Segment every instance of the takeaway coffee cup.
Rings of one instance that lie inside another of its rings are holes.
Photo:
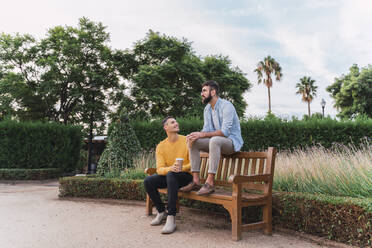
[[[176,164],[179,166],[179,170],[182,171],[183,160],[185,159],[181,158],[176,158]]]

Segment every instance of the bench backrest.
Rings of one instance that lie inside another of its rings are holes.
[[[222,155],[219,164],[217,172],[215,176],[215,185],[224,186],[231,186],[228,180],[231,175],[245,175],[243,176],[255,175],[270,174],[271,178],[269,182],[249,183],[244,184],[244,188],[250,190],[271,191],[275,162],[276,149],[270,146],[267,152],[239,152],[229,155]],[[209,164],[208,153],[200,153],[201,160],[201,164],[200,173],[201,182],[204,183],[206,178],[208,174],[208,166]]]

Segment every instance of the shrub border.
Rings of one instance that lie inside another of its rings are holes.
[[[40,180],[53,179],[57,178],[61,176],[61,170],[57,168],[53,168],[33,169],[6,169],[0,168],[0,180]]]
[[[286,228],[319,236],[349,244],[361,246],[371,246],[372,230],[372,198],[364,199],[359,199],[347,197],[338,197],[323,195],[316,195],[301,193],[273,192],[273,225],[282,228]],[[123,199],[132,200],[145,200],[146,195],[143,185],[143,180],[117,179],[100,178],[93,176],[87,177],[70,177],[60,178],[59,183],[59,197],[78,197],[101,198]],[[228,216],[227,211],[217,205],[194,201],[182,201],[180,203],[188,206],[220,212],[224,212]],[[254,215],[259,216],[260,212],[259,208],[243,212],[243,217],[246,221]]]

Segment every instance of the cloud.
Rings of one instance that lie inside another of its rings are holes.
[[[197,54],[204,56],[212,54],[228,55],[234,64],[244,71],[247,77],[255,86],[244,95],[249,105],[247,114],[264,115],[267,111],[267,88],[263,85],[256,85],[257,77],[253,71],[259,61],[268,55],[272,56],[282,65],[284,77],[281,82],[275,82],[271,91],[273,112],[280,115],[290,115],[295,114],[301,116],[307,112],[306,105],[301,102],[301,97],[295,94],[295,85],[302,76],[311,76],[319,87],[318,96],[312,104],[312,109],[319,111],[321,98],[327,101],[326,112],[334,115],[338,112],[332,107],[332,101],[325,89],[337,77],[348,72],[348,68],[354,63],[364,66],[371,62],[372,54],[372,34],[369,30],[372,22],[372,2],[360,0],[350,1],[329,0],[325,1],[307,0],[299,2],[294,0],[272,1],[251,0],[247,1],[231,1],[206,0],[174,1],[170,0],[154,1],[139,0],[135,1],[94,0],[88,1],[79,1],[67,0],[62,2],[56,0],[44,1],[40,0],[28,1],[7,1],[2,5],[1,26],[0,32],[13,33],[29,33],[43,38],[47,29],[57,25],[69,25],[76,26],[80,17],[85,16],[94,21],[103,23],[111,35],[111,47],[118,49],[131,48],[134,42],[143,38],[149,29],[180,38],[184,37],[193,42],[193,47]]]

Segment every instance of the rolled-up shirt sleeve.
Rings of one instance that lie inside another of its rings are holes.
[[[211,131],[209,127],[210,125],[209,123],[210,121],[208,117],[208,113],[207,109],[204,109],[203,117],[204,119],[203,130],[202,128],[201,132],[211,132],[212,130]]]
[[[221,128],[221,132],[225,135],[223,136],[227,137],[230,135],[233,122],[234,114],[235,110],[232,104],[226,104],[228,105],[224,106],[223,111],[222,109],[223,119]]]

